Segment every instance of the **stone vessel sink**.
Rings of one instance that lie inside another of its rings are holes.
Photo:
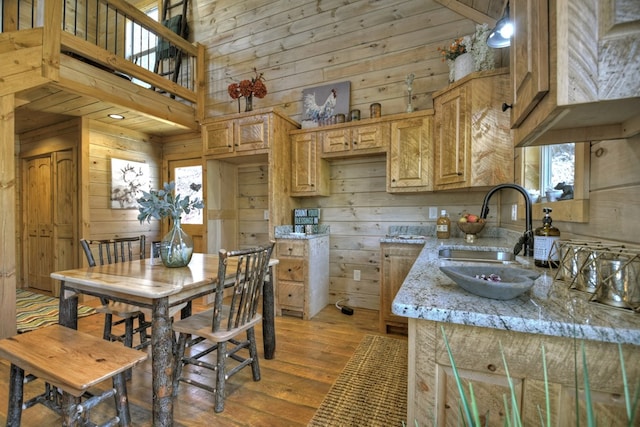
[[[512,263],[517,263],[516,257],[512,252],[500,251],[496,251],[466,250],[445,248],[439,250],[439,258],[456,261],[490,262],[503,263],[507,264]]]
[[[513,267],[501,267],[496,265],[494,266],[441,266],[440,270],[455,282],[460,287],[471,293],[482,297],[500,300],[509,300],[517,297],[531,289],[535,281],[540,275],[537,271]],[[488,280],[476,277],[488,277],[492,275],[498,275],[501,281]]]

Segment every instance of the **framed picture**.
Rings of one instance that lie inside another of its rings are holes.
[[[342,82],[320,86],[303,90],[303,114],[301,126],[304,128],[315,127],[325,124],[329,124],[332,117],[338,114],[348,115],[350,103],[350,82]]]
[[[111,184],[111,209],[137,209],[138,205],[137,199],[142,196],[142,191],[150,191],[150,172],[149,165],[145,163],[113,158],[112,157],[111,162],[112,181]]]

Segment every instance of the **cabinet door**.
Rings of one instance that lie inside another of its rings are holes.
[[[233,142],[234,138],[233,131],[233,121],[223,121],[205,125],[204,138],[204,152],[206,155],[221,154],[229,153],[233,152]]]
[[[393,314],[392,311],[392,302],[422,249],[423,245],[415,245],[399,244],[397,245],[383,245],[382,252],[382,262],[380,298],[380,332],[387,333],[388,326],[404,327],[407,323],[407,318]]]
[[[549,60],[549,37],[548,0],[515,0],[510,3],[510,8],[515,29],[512,39],[511,50],[511,72],[513,93],[511,117],[512,128],[518,127],[549,90],[550,65]]]
[[[427,117],[398,121],[391,123],[391,143],[389,151],[390,155],[388,162],[387,192],[415,191],[427,191],[432,189],[431,165],[432,159],[432,117]]]
[[[292,163],[291,168],[292,172],[291,177],[291,196],[306,196],[329,195],[328,172],[328,166],[325,160],[320,159],[316,142],[317,138],[317,133],[313,132],[293,135],[291,138],[291,159]]]
[[[322,144],[323,153],[328,153],[345,152],[350,150],[351,146],[350,129],[342,129],[330,130],[321,132]]]
[[[356,151],[359,150],[366,150],[378,148],[382,148],[384,144],[383,125],[378,124],[376,125],[359,126],[351,129],[352,150]]]
[[[269,138],[268,131],[269,115],[257,115],[238,119],[237,120],[234,143],[236,152],[252,151],[266,149],[269,147]]]
[[[435,185],[465,183],[468,178],[467,164],[469,159],[470,151],[471,126],[469,114],[467,87],[463,86],[451,90],[436,99],[434,107],[436,114],[436,129],[435,136],[436,140],[435,159],[436,164],[435,179]]]

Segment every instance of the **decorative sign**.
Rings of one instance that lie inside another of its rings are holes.
[[[137,199],[142,196],[142,191],[150,191],[150,178],[149,165],[145,163],[113,158],[111,160],[112,181],[111,186],[111,209],[138,209]]]

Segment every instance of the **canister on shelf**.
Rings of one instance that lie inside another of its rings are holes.
[[[370,105],[370,118],[380,118],[381,116],[381,104],[379,103],[374,103]]]
[[[350,120],[353,121],[359,121],[360,119],[360,110],[358,109],[352,109],[350,113]]]

